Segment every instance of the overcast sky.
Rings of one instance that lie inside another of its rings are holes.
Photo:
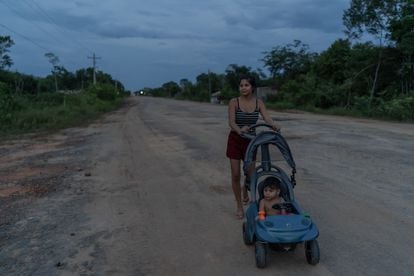
[[[223,73],[229,64],[245,65],[254,69],[263,67],[263,53],[278,45],[283,46],[297,39],[309,45],[312,51],[320,52],[326,49],[338,38],[344,38],[342,20],[343,11],[349,7],[350,0],[154,0],[144,1],[134,0],[0,0],[0,36],[10,35],[16,44],[9,50],[14,63],[11,70],[43,77],[50,73],[51,66],[44,54],[49,51],[58,56],[63,66],[70,71],[93,66],[91,58],[94,52],[97,57],[97,69],[110,74],[125,85],[126,89],[135,90],[145,87],[158,87],[169,81],[178,82],[185,77],[194,83],[196,75],[208,72]]]

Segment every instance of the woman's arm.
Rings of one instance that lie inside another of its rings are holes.
[[[241,130],[238,126],[235,121],[235,107],[236,103],[235,102],[235,98],[231,99],[228,105],[228,123],[230,128],[234,131],[240,135],[241,134]]]
[[[265,105],[262,100],[259,99],[258,101],[259,109],[260,112],[263,118],[263,119],[267,124],[272,125],[272,127],[275,131],[279,131],[280,130],[280,126],[273,121],[273,120],[268,113]]]

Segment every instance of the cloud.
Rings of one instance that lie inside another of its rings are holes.
[[[0,17],[12,28],[28,37],[32,42],[10,33],[17,43],[12,50],[16,68],[24,72],[27,68],[32,74],[43,74],[51,69],[44,58],[45,49],[56,54],[68,69],[90,66],[90,60],[86,58],[94,53],[103,58],[98,61],[98,66],[118,78],[129,88],[154,85],[182,78],[191,78],[210,70],[220,73],[230,64],[246,65],[255,68],[262,66],[263,51],[269,51],[273,47],[286,44],[298,39],[318,51],[325,49],[336,39],[342,36],[342,13],[348,4],[349,0],[255,0],[213,0],[205,1],[183,0],[178,1],[166,0],[138,1],[132,0],[91,0],[57,1],[47,0],[25,1],[2,0],[0,6],[3,2],[17,10],[14,11],[3,5],[0,10]]]
[[[238,12],[234,12],[227,14],[224,18],[225,22],[230,26],[239,25],[259,31],[264,30],[269,30],[293,28],[305,30],[309,29],[316,30],[328,33],[341,31],[342,22],[342,10],[337,8],[338,4],[344,5],[347,1],[316,0],[312,1],[306,0],[297,0],[295,1],[269,1],[260,1],[258,5],[254,5],[249,2],[245,2],[244,9]]]

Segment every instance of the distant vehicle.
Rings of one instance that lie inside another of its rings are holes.
[[[135,91],[133,92],[134,96],[144,96],[146,93],[142,90],[138,90],[140,91]]]

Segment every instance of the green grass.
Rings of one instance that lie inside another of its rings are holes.
[[[15,110],[10,110],[1,114],[0,123],[0,137],[5,137],[33,132],[38,132],[56,130],[79,125],[89,122],[97,118],[102,114],[117,109],[122,104],[123,98],[117,97],[113,99],[107,99],[103,100],[93,93],[84,92],[76,95],[65,95],[47,94],[32,96],[21,96],[12,98],[16,105]]]

